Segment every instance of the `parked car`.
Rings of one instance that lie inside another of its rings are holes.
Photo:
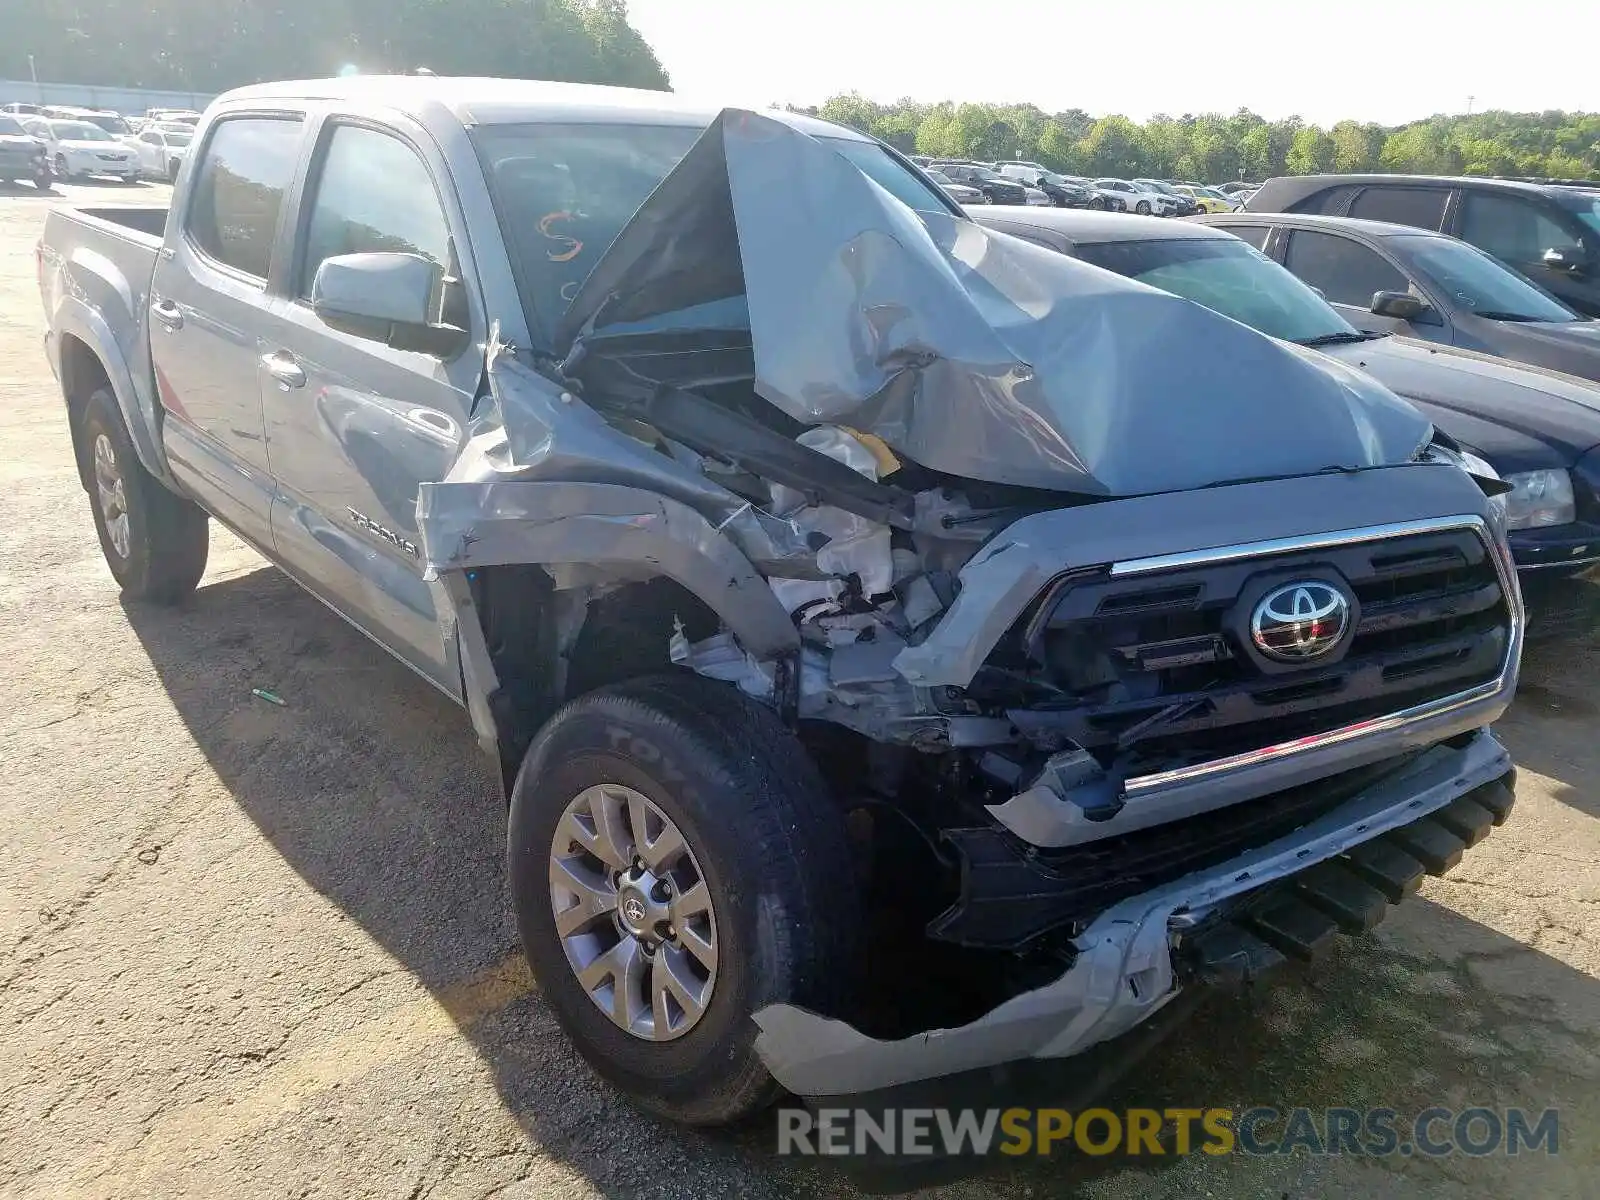
[[[76,121],[94,125],[116,138],[125,139],[133,133],[127,122],[121,115],[111,111],[69,106],[45,106],[40,115],[52,120]]]
[[[151,125],[139,133],[133,143],[141,172],[148,177],[173,181],[187,155],[194,131],[186,126]]]
[[[79,121],[33,118],[24,122],[24,129],[42,141],[55,176],[64,180],[111,175],[126,182],[137,180],[139,172],[138,161],[134,148],[95,124]]]
[[[0,111],[16,116],[27,115],[36,115],[40,112],[41,106],[37,104],[24,102],[9,102],[0,106]]]
[[[987,165],[955,160],[935,160],[931,165],[953,181],[977,188],[985,195],[989,203],[996,204],[1025,205],[1027,201],[1027,189],[1020,182],[1006,178]]]
[[[1520,572],[1570,572],[1600,561],[1600,390],[1576,379],[1528,369],[1404,337],[1360,332],[1310,287],[1247,242],[1234,238],[1223,220],[1173,223],[1098,218],[1088,214],[1012,212],[974,216],[981,222],[1200,303],[1270,335],[1320,351],[1370,375],[1417,406],[1444,433],[1486,460],[1512,488],[1507,497],[1511,546]]]
[[[507,876],[519,931],[549,1010],[596,1069],[648,1110],[700,1124],[735,1121],[787,1091],[833,1103],[957,1072],[1100,1047],[1119,1062],[1204,993],[1370,928],[1428,872],[1444,873],[1511,811],[1513,763],[1490,729],[1515,692],[1524,615],[1490,480],[1371,378],[1182,300],[986,230],[880,142],[799,114],[703,110],[667,93],[409,75],[259,85],[226,94],[209,109],[168,208],[51,209],[38,251],[49,355],[105,560],[129,601],[176,601],[194,591],[206,564],[210,513],[464,708],[508,791]]]
[[[989,204],[988,198],[983,191],[970,185],[956,182],[937,169],[929,168],[925,171],[929,178],[941,188],[958,204]]]
[[[1260,184],[1243,181],[1232,181],[1218,186],[1217,190],[1226,195],[1234,196],[1243,193],[1252,192],[1260,187]]]
[[[1096,187],[1106,192],[1118,195],[1122,200],[1127,211],[1140,215],[1172,216],[1177,214],[1179,204],[1177,198],[1146,189],[1126,180],[1103,178],[1094,181]]]
[[[194,126],[200,118],[201,114],[190,109],[164,108],[157,108],[146,109],[145,118],[151,121],[179,123]]]
[[[31,181],[38,190],[49,190],[53,181],[45,143],[28,132],[17,118],[9,114],[0,113],[0,182],[8,183],[23,179]]]
[[[1600,321],[1583,317],[1497,259],[1457,239],[1411,227],[1351,218],[1243,213],[1206,221],[1250,241],[1317,289],[1356,327],[1374,332],[1390,332],[1491,355],[1600,382]]]
[[[1001,174],[1008,178],[1016,179],[1026,186],[1044,192],[1050,203],[1063,207],[1088,207],[1093,196],[1092,190],[1082,184],[1050,171],[1021,164],[1000,164],[999,169]]]
[[[1242,207],[1239,203],[1214,190],[1200,185],[1180,184],[1174,186],[1177,191],[1193,200],[1201,213],[1231,213]]]
[[[1172,215],[1181,216],[1192,215],[1202,211],[1192,196],[1181,191],[1170,182],[1156,179],[1142,178],[1132,180],[1135,186],[1166,196],[1173,200],[1177,206]]]
[[[1542,286],[1574,310],[1589,317],[1600,317],[1600,194],[1577,187],[1542,185],[1498,179],[1375,175],[1329,175],[1270,179],[1246,204],[1247,211],[1338,215],[1414,226],[1455,236],[1489,253]]]

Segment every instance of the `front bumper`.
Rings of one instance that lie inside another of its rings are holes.
[[[1600,525],[1579,521],[1565,525],[1509,531],[1508,538],[1518,573],[1575,571],[1600,561]]]
[[[1100,915],[1076,940],[1077,959],[1056,981],[1012,998],[974,1022],[888,1042],[868,1037],[842,1021],[786,1005],[771,1005],[755,1013],[758,1052],[776,1080],[801,1098],[838,1100],[1013,1062],[1069,1058],[1136,1029],[1198,986],[1247,978],[1306,947],[1305,928],[1273,918],[1290,895],[1279,890],[1308,877],[1312,867],[1340,858],[1322,871],[1364,872],[1367,861],[1397,861],[1418,867],[1406,883],[1377,887],[1394,903],[1425,869],[1441,875],[1510,811],[1511,757],[1486,729],[1456,746],[1436,745],[1327,814],[1286,836],[1117,904]],[[1353,931],[1351,917],[1336,918],[1320,907],[1308,910],[1338,928]],[[1233,919],[1247,909],[1253,931],[1245,932]]]

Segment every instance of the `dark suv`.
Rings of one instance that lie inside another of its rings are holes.
[[[1453,235],[1491,254],[1546,288],[1579,313],[1600,317],[1600,191],[1495,179],[1381,175],[1325,175],[1271,178],[1248,200],[1245,211],[1307,213],[1348,216],[1420,227]]]

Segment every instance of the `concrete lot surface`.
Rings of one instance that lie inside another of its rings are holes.
[[[683,1131],[639,1115],[601,1085],[567,1046],[521,961],[503,896],[503,806],[462,714],[223,532],[214,531],[211,568],[195,601],[175,612],[119,604],[72,469],[63,407],[42,355],[33,248],[50,203],[165,199],[164,187],[66,186],[51,198],[0,189],[0,852],[0,1196],[147,1196],[472,1198],[630,1196],[714,1197],[851,1196],[856,1190],[831,1164],[774,1157],[769,1127],[717,1134]],[[1074,1158],[1006,1165],[926,1194],[944,1197],[1592,1197],[1600,1193],[1600,737],[1596,641],[1538,647],[1504,734],[1520,762],[1522,786],[1515,816],[1446,880],[1431,880],[1373,936],[1251,998],[1215,1000],[1109,1102],[1147,1105],[1486,1106],[1560,1108],[1560,1154],[1504,1158]],[[251,697],[256,686],[283,697],[281,709]]]

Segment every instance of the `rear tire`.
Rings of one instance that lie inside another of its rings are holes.
[[[801,744],[772,712],[725,685],[689,675],[638,678],[581,696],[557,712],[532,744],[513,787],[508,834],[508,872],[513,903],[526,955],[562,1027],[596,1071],[647,1111],[682,1123],[710,1125],[731,1123],[766,1107],[782,1092],[756,1053],[754,1013],[779,1002],[836,1014],[851,992],[859,907],[843,819]],[[639,867],[667,837],[667,823],[681,837],[691,869],[660,887],[676,858]],[[692,968],[690,1004],[655,1007],[663,971],[676,975]],[[685,915],[664,916],[650,896],[685,901]],[[655,933],[631,933],[648,906]],[[596,900],[581,918],[579,898]],[[704,968],[707,939],[712,967]]]
[[[78,431],[78,451],[88,489],[97,532],[105,559],[126,598],[173,604],[192,594],[204,572],[210,547],[207,514],[196,505],[168,490],[145,470],[137,456],[112,393],[103,387],[90,395]]]

